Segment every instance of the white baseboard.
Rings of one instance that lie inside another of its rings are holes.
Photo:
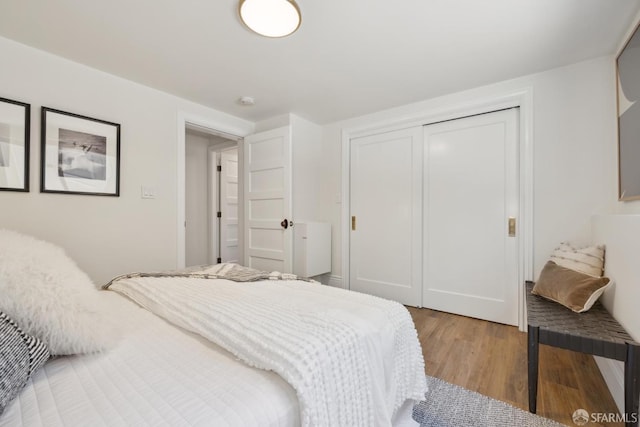
[[[612,396],[621,414],[624,413],[624,363],[620,361],[594,356],[596,363],[602,374]]]
[[[330,275],[329,278],[328,285],[334,287],[343,288],[343,281],[341,276],[334,275]]]

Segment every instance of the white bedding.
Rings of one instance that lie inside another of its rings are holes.
[[[291,280],[265,280],[247,283],[238,283],[222,279],[204,279],[200,277],[204,270],[193,277],[126,277],[114,280],[109,289],[125,294],[138,303],[175,324],[196,332],[227,349],[249,365],[277,372],[293,386],[297,393],[303,426],[389,426],[394,414],[407,399],[420,399],[426,390],[422,354],[411,316],[400,304],[366,295],[311,283]]]
[[[234,358],[230,353],[198,336],[170,324],[116,293],[104,292],[104,296],[113,304],[114,312],[127,321],[130,326],[116,348],[101,354],[62,357],[50,360],[32,378],[16,400],[11,403],[0,417],[0,427],[189,426],[281,426],[300,426],[300,409],[294,389],[275,373],[250,367]],[[412,401],[408,400],[394,418],[393,426],[418,426],[411,418]]]
[[[101,354],[62,357],[50,360],[30,381],[17,399],[8,406],[0,419],[0,427],[162,426],[296,426],[300,424],[298,402],[294,390],[275,373],[249,367],[231,356],[228,352],[196,335],[173,326],[115,293],[104,291],[104,297],[112,300],[118,316],[125,318],[130,326],[124,338],[114,350]]]

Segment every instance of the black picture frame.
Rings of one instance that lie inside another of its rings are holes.
[[[30,139],[30,104],[0,97],[0,190],[6,191],[29,192]]]
[[[42,106],[41,117],[41,181],[40,192],[45,193],[58,193],[118,197],[120,189],[120,124]]]
[[[639,23],[616,58],[618,142],[618,200],[623,201],[640,200],[640,156],[640,23]]]

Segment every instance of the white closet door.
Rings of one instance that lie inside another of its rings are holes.
[[[292,253],[293,231],[289,225],[291,219],[291,129],[287,126],[276,129],[251,135],[244,138],[244,159],[245,237],[245,265],[261,270],[269,271],[292,272]]]
[[[351,140],[351,165],[350,188],[352,224],[350,239],[350,289],[379,296],[413,306],[420,306],[422,280],[421,251],[422,229],[422,156],[423,139],[422,126],[404,130],[359,138]]]
[[[238,239],[238,149],[234,149],[221,152],[220,157],[221,170],[220,177],[220,209],[221,213],[220,230],[220,255],[222,262],[239,262]]]
[[[430,125],[424,127],[425,151],[425,180],[424,267],[423,306],[430,308],[517,326],[518,316],[518,236],[519,197],[518,170],[518,109],[511,109]],[[516,224],[515,236],[509,236],[509,218],[514,218]]]

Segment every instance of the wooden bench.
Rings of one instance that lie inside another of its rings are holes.
[[[561,305],[532,294],[533,282],[526,281],[526,292],[528,328],[528,377],[529,411],[536,414],[538,373],[539,343],[547,345],[617,360],[624,362],[625,402],[625,423],[627,427],[638,426],[638,415],[640,396],[640,344],[636,343],[615,319],[609,313],[599,301],[586,313],[575,313]]]

